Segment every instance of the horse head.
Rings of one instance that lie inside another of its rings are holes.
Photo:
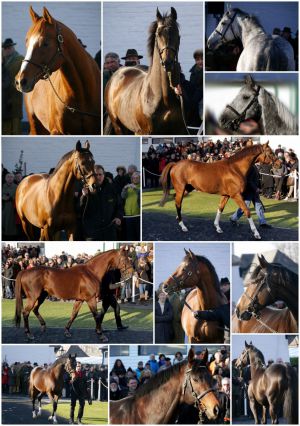
[[[122,279],[126,279],[125,280],[133,276],[134,270],[132,260],[130,259],[128,255],[128,251],[123,247],[121,247],[118,251],[118,255],[114,265],[115,268],[120,270]]]
[[[272,164],[276,161],[276,157],[277,158],[269,145],[269,141],[265,142],[267,143],[261,145],[262,149],[262,150],[261,154],[257,158],[256,162],[266,164]]]
[[[252,342],[251,340],[249,345],[245,340],[245,347],[241,354],[237,359],[235,363],[235,367],[239,369],[241,369],[249,365],[250,365],[250,358],[249,353],[252,347],[253,347]]]
[[[185,371],[185,377],[183,386],[182,397],[183,402],[191,405],[194,404],[200,411],[204,412],[209,420],[213,420],[217,418],[219,413],[220,407],[219,402],[216,397],[214,391],[211,374],[207,368],[206,364],[208,360],[208,350],[206,349],[203,360],[195,359],[195,354],[193,349],[191,348],[188,354],[188,358],[187,367]]]
[[[207,41],[207,47],[212,50],[216,49],[225,43],[229,42],[233,40],[239,40],[239,29],[237,19],[242,12],[238,9],[231,9],[226,12],[218,24],[216,28],[209,37]]]
[[[30,14],[32,21],[32,25],[28,31],[26,37],[26,47],[27,49],[25,58],[22,63],[21,67],[15,78],[15,84],[17,89],[21,92],[31,92],[37,82],[41,79],[47,79],[52,73],[60,68],[65,60],[64,53],[64,39],[62,34],[60,25],[51,15],[45,7],[43,9],[43,16],[39,16],[30,6]]]
[[[180,42],[180,38],[177,20],[177,12],[172,6],[170,15],[161,15],[157,7],[156,21],[154,26],[155,34],[155,45],[158,51],[161,65],[169,75],[170,83],[174,86],[180,83],[180,67],[178,61],[178,53]]]
[[[220,117],[219,121],[222,128],[235,132],[239,131],[240,125],[245,122],[253,122],[258,123],[262,116],[262,108],[259,102],[260,87],[254,80],[250,75],[247,75],[243,86],[237,95],[230,104],[226,105],[226,106]]]
[[[72,378],[75,374],[77,362],[76,359],[76,353],[75,355],[69,354],[68,358],[66,360],[65,365],[64,363],[65,369],[70,375]]]
[[[162,285],[162,289],[165,293],[170,294],[174,292],[178,292],[184,289],[189,288],[196,286],[199,281],[200,277],[200,270],[196,255],[190,250],[185,250],[186,256],[177,268],[174,273],[165,280]]]
[[[94,170],[95,162],[92,154],[90,151],[90,144],[87,140],[83,148],[81,144],[82,142],[78,141],[75,149],[73,155],[73,173],[77,180],[81,180],[84,186],[87,187],[92,194],[96,192],[96,178]]]
[[[258,316],[260,311],[265,307],[275,302],[276,300],[276,294],[273,287],[282,285],[283,278],[282,277],[282,268],[280,265],[268,262],[263,255],[258,256],[259,264],[252,273],[247,288],[240,298],[236,306],[236,310],[235,311],[238,319],[247,321],[251,319],[252,315]]]

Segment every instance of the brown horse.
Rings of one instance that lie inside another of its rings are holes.
[[[57,424],[56,412],[58,403],[58,399],[62,396],[62,391],[64,387],[64,376],[65,372],[73,376],[76,368],[76,355],[74,356],[69,355],[69,357],[65,356],[57,359],[51,366],[46,369],[39,367],[35,367],[31,372],[29,382],[29,395],[32,401],[32,408],[33,420],[42,415],[42,411],[41,400],[44,395],[48,396],[53,407],[52,413],[48,420],[53,420],[53,423]],[[36,412],[35,405],[36,398],[38,399],[39,407],[38,412]]]
[[[51,175],[45,174],[36,174],[30,175],[23,179],[17,188],[16,195],[16,206],[17,212],[21,220],[24,231],[29,240],[34,240],[34,227],[40,228],[40,240],[51,240],[55,239],[55,235],[58,231],[65,230],[69,240],[73,240],[76,229],[76,215],[74,205],[74,189],[76,180],[81,180],[92,194],[95,192],[96,182],[94,171],[94,161],[93,156],[89,149],[91,145],[86,141],[85,148],[81,147],[79,140],[76,145],[76,149],[64,155],[59,162]]]
[[[263,308],[274,303],[276,301],[281,300],[285,302],[298,327],[298,322],[298,274],[278,263],[269,263],[262,254],[261,256],[258,256],[259,263],[251,275],[250,280],[245,291],[240,298],[236,306],[236,314],[239,319],[245,321],[251,320],[252,315],[259,316]]]
[[[227,303],[227,300],[220,288],[219,280],[214,267],[208,259],[202,256],[196,255],[190,250],[185,250],[186,255],[180,265],[172,275],[164,281],[162,288],[167,294],[187,288],[196,287],[188,294],[182,311],[181,320],[182,327],[188,337],[190,343],[224,343],[224,328],[219,326],[219,323],[215,321],[200,321],[194,317],[194,311],[212,309]]]
[[[136,391],[135,395],[127,397],[118,401],[110,401],[110,423],[115,424],[166,424],[170,423],[180,403],[193,404],[199,411],[204,412],[209,420],[214,420],[218,417],[219,409],[219,403],[214,393],[211,376],[205,364],[208,357],[208,352],[206,349],[206,357],[203,362],[194,358],[194,350],[190,349],[188,355],[188,359],[158,373]]]
[[[46,324],[39,312],[39,308],[47,296],[53,296],[59,299],[67,300],[71,299],[75,300],[71,317],[65,328],[65,336],[70,337],[69,330],[81,307],[84,301],[87,303],[96,323],[96,332],[102,341],[107,341],[107,339],[103,334],[101,327],[100,318],[97,312],[97,299],[101,294],[101,281],[105,273],[111,269],[119,269],[124,278],[128,278],[133,272],[132,264],[124,249],[117,250],[113,249],[99,254],[94,257],[84,264],[80,264],[68,269],[58,269],[41,266],[21,271],[17,276],[15,288],[16,303],[15,316],[14,320],[17,327],[19,327],[21,322],[21,311],[23,314],[25,333],[29,339],[34,339],[29,328],[29,315],[32,310],[40,322],[43,332],[46,328]],[[22,292],[26,297],[26,305],[23,310]]]
[[[256,239],[261,238],[256,228],[250,213],[243,199],[242,194],[245,188],[247,175],[250,168],[254,163],[272,163],[274,156],[267,142],[267,144],[250,146],[245,148],[228,159],[224,159],[213,163],[204,163],[188,160],[182,160],[177,163],[171,162],[164,169],[161,178],[161,182],[164,194],[160,202],[160,206],[164,205],[170,192],[170,183],[172,182],[176,193],[175,202],[177,213],[177,219],[183,232],[188,232],[188,228],[184,225],[181,214],[181,209],[184,193],[195,190],[212,194],[220,194],[221,198],[214,224],[218,233],[223,232],[219,224],[221,215],[230,197],[232,198],[243,211],[247,217],[252,231]]]
[[[232,332],[235,333],[298,333],[298,327],[297,322],[291,312],[288,308],[278,309],[267,307],[261,310],[259,316],[253,316],[247,321],[241,321],[234,312],[232,319]]]
[[[30,127],[30,134],[101,134],[101,74],[95,61],[79,42],[75,34],[66,26],[53,18],[44,6],[42,18],[30,6],[30,15],[33,23],[26,36],[27,53],[15,80],[17,89],[25,94],[25,101]]]
[[[174,90],[180,83],[180,66],[178,62],[178,53],[180,41],[176,11],[172,6],[171,14],[162,16],[157,8],[156,20],[151,24],[148,44],[148,48],[151,64],[148,72],[138,67],[121,67],[110,79],[105,90],[105,103],[109,117],[104,133],[108,134],[110,130],[108,126],[112,125],[117,135],[132,133],[139,135],[155,134],[160,135],[179,135],[187,133],[182,114],[180,101]]]
[[[267,367],[265,365],[265,361],[262,352],[250,343],[245,342],[245,348],[235,364],[237,368],[242,368],[250,364],[251,378],[248,388],[248,394],[250,406],[252,412],[255,420],[255,425],[260,423],[257,410],[259,404],[262,408],[262,416],[261,423],[266,425],[267,421],[266,416],[268,407],[272,424],[278,424],[279,411],[283,406],[283,414],[288,424],[298,424],[298,376],[294,368],[290,364],[274,363]]]

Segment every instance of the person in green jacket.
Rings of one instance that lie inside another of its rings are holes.
[[[140,241],[140,176],[139,172],[134,172],[132,175],[130,184],[125,185],[121,193],[122,198],[125,202],[124,208],[125,214],[124,218],[125,224],[125,235],[127,241]]]

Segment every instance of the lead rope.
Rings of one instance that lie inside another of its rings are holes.
[[[257,315],[253,313],[253,317],[262,325],[266,327],[267,329],[273,333],[278,334],[276,333],[279,333],[270,327],[260,319]]]

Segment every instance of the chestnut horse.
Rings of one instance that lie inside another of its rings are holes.
[[[219,403],[214,393],[211,375],[204,362],[194,358],[194,349],[190,349],[188,355],[188,359],[159,372],[139,388],[134,395],[125,398],[118,401],[110,401],[110,424],[165,424],[172,423],[172,418],[176,414],[176,410],[181,403],[194,404],[199,411],[204,412],[209,420],[214,420],[218,417],[219,409]],[[204,361],[208,359],[208,352],[206,349],[206,357]]]
[[[267,367],[265,365],[265,361],[262,352],[250,343],[245,342],[245,348],[235,364],[237,368],[242,368],[250,365],[251,377],[248,388],[248,394],[250,406],[256,424],[267,424],[267,409],[268,407],[272,424],[278,424],[278,420],[280,409],[283,408],[283,414],[288,424],[298,424],[298,376],[295,369],[290,364],[274,363]],[[262,408],[262,418],[260,423],[257,410],[259,404]]]
[[[236,313],[233,314],[232,319],[232,332],[235,333],[298,333],[298,327],[297,322],[291,312],[288,308],[281,309],[277,309],[269,307],[264,307],[259,313],[259,315],[253,315],[249,320],[245,321],[241,320],[237,317]]]
[[[162,135],[180,135],[188,133],[183,119],[180,101],[174,90],[180,85],[180,66],[178,62],[178,55],[180,40],[176,11],[172,6],[170,15],[161,15],[157,8],[156,20],[152,23],[149,33],[148,48],[151,64],[148,71],[138,67],[122,67],[114,73],[107,84],[105,91],[105,103],[109,117],[105,127],[104,133],[109,134],[111,124],[117,135],[132,133],[139,135],[147,135],[151,134]]]
[[[25,93],[25,103],[30,125],[30,134],[69,134],[80,135],[101,133],[101,76],[99,68],[94,60],[79,42],[75,34],[66,26],[52,17],[44,6],[42,18],[30,6],[30,15],[33,23],[26,36],[26,42],[27,52],[20,69],[15,78],[16,88],[21,92]]]
[[[262,254],[261,256],[258,256],[259,264],[255,269],[251,275],[250,280],[246,289],[240,298],[236,306],[236,314],[239,319],[246,321],[250,320],[253,314],[258,316],[263,308],[274,303],[276,301],[280,300],[284,301],[294,318],[298,327],[298,274],[285,267],[278,263],[269,263]]]
[[[59,269],[48,267],[40,266],[21,271],[16,278],[15,290],[16,304],[14,321],[17,327],[20,327],[21,319],[21,311],[23,314],[25,333],[29,339],[33,340],[29,327],[29,315],[32,310],[38,319],[44,332],[46,328],[46,324],[39,312],[39,308],[47,296],[53,296],[59,299],[67,300],[71,299],[75,300],[71,317],[65,328],[65,336],[70,337],[69,330],[81,307],[84,301],[87,303],[96,323],[96,332],[102,341],[107,341],[107,339],[103,334],[101,327],[100,318],[97,312],[97,300],[101,295],[101,281],[106,272],[111,269],[119,269],[123,277],[127,278],[132,275],[133,271],[132,263],[124,249],[114,249],[99,254],[94,257],[84,264],[80,264],[68,269]],[[27,298],[24,310],[22,296],[23,292]]]
[[[186,255],[181,263],[173,274],[165,280],[162,286],[162,290],[168,294],[180,291],[187,288],[195,288],[187,295],[181,316],[181,321],[182,327],[190,343],[224,343],[224,328],[220,326],[218,322],[214,321],[207,321],[195,319],[194,312],[200,310],[207,310],[215,308],[227,303],[227,300],[220,288],[219,280],[214,267],[208,259],[202,256],[196,255],[190,250],[185,250]]]
[[[220,194],[221,198],[214,224],[218,233],[223,232],[219,224],[221,215],[230,197],[232,198],[243,211],[247,217],[252,231],[256,239],[261,239],[251,216],[250,211],[247,207],[243,199],[242,194],[245,188],[247,175],[250,168],[253,164],[259,162],[268,164],[273,161],[274,155],[268,143],[261,145],[255,145],[246,147],[228,159],[224,159],[213,163],[204,163],[188,160],[182,160],[177,163],[172,162],[167,165],[162,172],[161,181],[163,189],[163,196],[160,202],[160,206],[164,205],[170,192],[170,185],[172,181],[176,193],[175,202],[177,213],[177,219],[183,232],[188,232],[188,228],[184,225],[181,214],[181,209],[184,193],[195,190],[212,194]]]
[[[75,181],[80,179],[92,194],[95,192],[96,182],[94,171],[94,159],[92,154],[89,149],[91,144],[87,141],[83,149],[81,144],[78,140],[75,150],[69,152],[62,157],[51,175],[45,174],[36,174],[30,175],[23,179],[17,187],[16,196],[16,208],[22,224],[25,233],[29,240],[34,240],[34,227],[40,228],[40,240],[51,240],[55,239],[55,235],[58,231],[65,230],[69,240],[73,240],[76,229],[76,216],[74,202]]]
[[[67,372],[71,377],[74,375],[76,367],[76,355],[74,356],[69,355],[68,357],[64,356],[57,359],[51,366],[46,369],[40,367],[36,367],[30,372],[29,387],[29,395],[32,401],[32,408],[33,420],[42,415],[42,411],[41,400],[44,395],[47,395],[53,407],[52,413],[49,419],[55,424],[57,423],[56,412],[58,403],[58,399],[62,396],[62,391],[64,387],[64,376]],[[38,412],[36,412],[35,405],[36,398],[38,399],[39,407]]]

